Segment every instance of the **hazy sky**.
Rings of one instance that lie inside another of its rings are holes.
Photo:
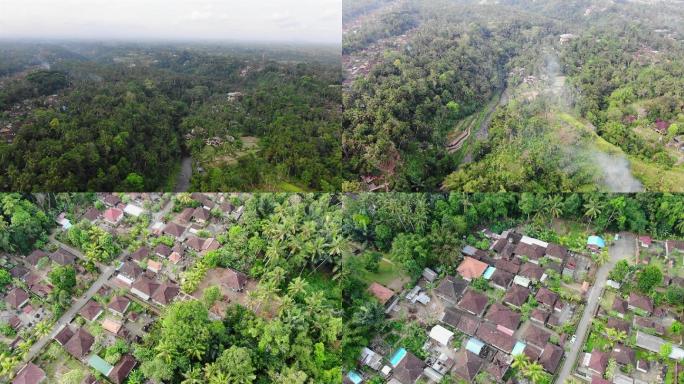
[[[94,39],[107,38],[130,39],[206,39],[341,43],[341,0],[0,0],[0,38],[81,38]]]

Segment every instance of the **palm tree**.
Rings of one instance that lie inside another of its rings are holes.
[[[592,255],[592,257],[595,263],[599,266],[600,266],[608,262],[610,258],[607,250],[604,249],[599,252]]]
[[[596,198],[592,198],[584,204],[585,213],[584,214],[585,217],[589,218],[589,222],[590,222],[600,215],[602,210],[602,204],[595,199]]]
[[[549,214],[554,218],[560,217],[563,213],[563,198],[559,195],[553,195],[546,201],[547,205],[546,209]]]
[[[202,377],[202,372],[200,367],[196,366],[186,372],[182,373],[183,379],[180,384],[202,384],[204,381]]]
[[[531,381],[536,384],[543,380],[545,375],[543,366],[537,362],[530,362],[525,368],[523,372],[524,376],[526,376]]]
[[[288,294],[292,296],[293,297],[297,297],[297,296],[305,291],[308,285],[308,284],[305,280],[300,277],[295,277],[289,284],[287,290]]]
[[[520,370],[518,371],[523,371],[529,363],[529,357],[526,355],[522,353],[515,355],[511,364],[511,367]]]
[[[617,343],[623,343],[626,339],[627,335],[624,331],[612,328],[606,328],[605,332],[607,337],[609,341],[609,344],[611,348]]]

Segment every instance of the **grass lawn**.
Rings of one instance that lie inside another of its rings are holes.
[[[276,189],[276,190],[284,192],[304,192],[307,190],[304,188],[288,182],[283,181],[279,183],[278,182]]]
[[[60,383],[63,375],[69,372],[76,370],[83,372],[83,377],[88,374],[88,369],[78,361],[70,356],[66,351],[55,342],[52,342],[38,359],[36,363],[38,365],[45,371],[49,383]]]
[[[363,279],[370,283],[377,282],[383,285],[388,286],[392,285],[397,286],[397,281],[404,282],[409,280],[409,276],[404,272],[398,264],[394,263],[384,257],[379,263],[379,267],[377,272],[366,272]],[[403,282],[399,284],[403,287]]]

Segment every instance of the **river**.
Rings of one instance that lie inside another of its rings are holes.
[[[190,185],[190,181],[192,174],[192,158],[189,156],[184,156],[181,161],[181,168],[179,173],[177,177],[176,184],[174,188],[174,192],[185,192],[189,190]]]

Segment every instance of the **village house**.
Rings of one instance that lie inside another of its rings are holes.
[[[152,301],[157,304],[163,306],[167,305],[179,294],[180,290],[178,286],[164,282],[156,289],[152,295]]]
[[[629,294],[628,305],[628,309],[632,311],[639,310],[643,311],[645,314],[650,315],[653,311],[653,305],[651,299],[645,296],[633,292]]]
[[[94,343],[95,339],[92,335],[83,328],[79,328],[73,335],[68,342],[64,344],[64,348],[74,357],[79,360],[81,360],[86,357]]]
[[[374,282],[369,286],[368,290],[380,303],[382,305],[385,307],[386,313],[391,309],[396,301],[396,294],[390,289],[376,282]]]
[[[627,301],[623,299],[618,296],[616,296],[613,301],[613,303],[611,309],[616,312],[616,315],[621,318],[625,318],[623,317],[627,314],[628,306]]]
[[[93,300],[89,300],[79,312],[80,315],[85,319],[90,322],[94,321],[96,319],[103,313],[103,309],[101,305],[97,302]]]
[[[495,266],[497,270],[499,270],[507,272],[514,275],[518,273],[519,271],[520,266],[519,259],[509,260],[504,259],[500,259],[496,261]]]
[[[547,309],[553,310],[559,295],[545,287],[541,287],[537,292],[535,296],[536,301],[541,305]]]
[[[59,247],[56,251],[50,254],[50,259],[58,264],[63,265],[67,265],[74,264],[76,259],[75,255],[63,247]]]
[[[137,217],[141,216],[145,211],[142,207],[132,204],[127,204],[124,209],[123,212],[128,215],[130,216]]]
[[[115,314],[123,317],[130,305],[130,299],[124,296],[116,296],[111,299],[108,306],[109,311]]]
[[[458,272],[464,280],[469,281],[482,276],[487,268],[489,267],[487,264],[466,255],[461,263],[457,268]]]
[[[502,270],[496,269],[489,279],[491,285],[494,287],[506,291],[511,284],[514,278],[514,275],[508,272]]]
[[[126,379],[137,364],[137,361],[129,354],[125,354],[114,367],[109,374],[108,377],[112,382],[116,384],[120,384],[124,383]]]
[[[467,350],[461,349],[457,354],[454,360],[455,363],[452,369],[452,373],[453,373],[464,380],[469,383],[474,382],[476,376],[481,369],[484,361],[482,358]]]
[[[107,207],[114,207],[121,203],[121,199],[115,194],[111,193],[107,193],[105,194],[104,194],[101,200]]]
[[[521,315],[520,313],[512,311],[507,307],[498,303],[493,303],[490,307],[485,317],[485,319],[495,324],[498,330],[512,336],[519,326]]]
[[[483,313],[487,306],[488,302],[488,297],[483,294],[468,288],[461,299],[458,303],[458,307],[476,316],[480,317]]]
[[[193,212],[192,219],[196,222],[203,224],[207,222],[211,217],[211,215],[210,210],[202,207],[197,207]]]
[[[568,256],[568,251],[566,248],[554,243],[549,243],[546,249],[545,256],[549,259],[555,261],[559,263],[563,263]]]
[[[528,288],[515,284],[509,289],[508,289],[503,299],[503,302],[515,308],[521,307],[527,300],[530,294],[530,290]]]
[[[455,305],[460,298],[468,283],[464,280],[459,277],[453,276],[446,276],[440,283],[434,291],[435,295],[443,301],[452,305]]]
[[[135,280],[142,275],[143,271],[141,267],[134,262],[130,261],[125,261],[121,266],[118,273],[117,278],[119,280],[130,286]]]
[[[11,384],[39,384],[45,381],[46,375],[44,371],[40,367],[30,362],[23,367],[21,369],[13,380]]]
[[[179,240],[181,239],[187,228],[178,224],[174,222],[170,222],[163,228],[162,232],[163,234],[172,236]]]
[[[519,276],[525,277],[532,282],[537,282],[541,280],[544,276],[544,272],[542,268],[538,265],[530,262],[525,262],[521,267],[519,271]]]
[[[527,343],[532,345],[536,347],[541,351],[550,339],[551,334],[546,330],[537,326],[530,324],[525,330],[521,336]]]
[[[15,287],[6,295],[5,302],[12,308],[19,309],[29,303],[29,295],[23,289]]]
[[[554,374],[557,370],[564,353],[562,348],[556,345],[547,342],[539,358],[539,362],[544,368],[548,373]]]
[[[614,359],[619,364],[623,366],[631,365],[634,368],[636,361],[636,356],[635,351],[631,348],[623,344],[618,344],[613,347],[610,357]]]
[[[402,384],[414,384],[421,378],[425,364],[423,361],[410,352],[406,351],[404,356],[394,367],[392,378]]]
[[[537,265],[541,259],[545,256],[546,252],[546,248],[541,246],[537,244],[530,244],[523,242],[519,242],[514,251],[514,255],[522,260],[526,260]]]
[[[83,215],[82,218],[92,223],[96,221],[100,218],[101,214],[101,213],[98,209],[94,207],[90,207]]]
[[[514,337],[501,331],[494,325],[486,323],[481,323],[476,332],[475,336],[481,340],[508,354],[512,352],[517,341]]]
[[[149,300],[159,286],[159,283],[155,281],[144,275],[142,275],[133,283],[131,288],[131,292],[145,301]]]
[[[117,225],[123,218],[123,212],[121,209],[115,208],[109,208],[104,212],[103,216],[104,220],[108,223],[113,225]]]
[[[130,254],[130,258],[134,261],[138,263],[139,263],[149,257],[150,253],[150,249],[146,246],[142,246],[139,248],[134,252]]]
[[[603,376],[608,363],[609,358],[608,354],[597,349],[593,349],[589,355],[589,359],[587,367],[588,371],[595,375]]]

